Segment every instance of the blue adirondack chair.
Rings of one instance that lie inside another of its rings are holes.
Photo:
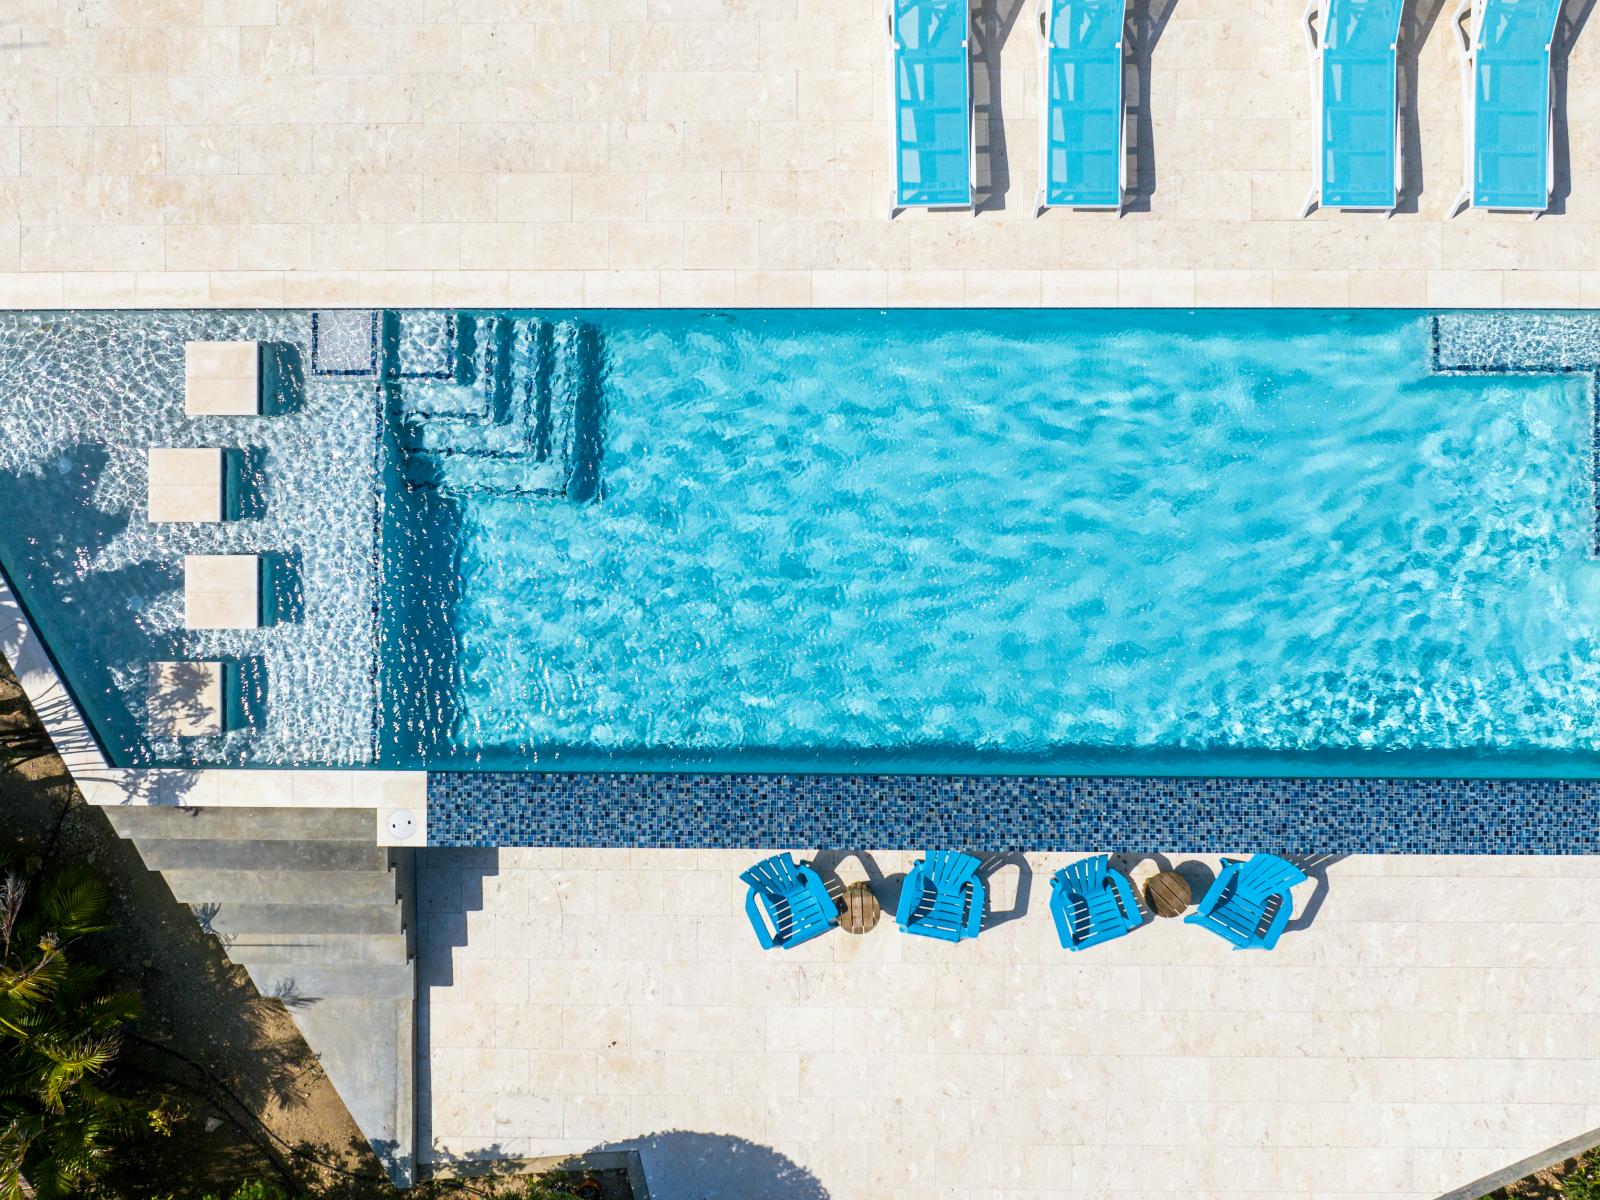
[[[837,905],[816,873],[808,866],[797,864],[789,854],[779,854],[762,861],[740,874],[740,878],[749,885],[746,901],[746,911],[763,949],[779,946],[788,949],[823,933],[838,922]]]
[[[1108,856],[1098,855],[1074,863],[1056,872],[1052,878],[1051,910],[1063,948],[1076,951],[1123,936],[1140,925],[1143,917],[1130,882],[1122,873],[1110,868]]]
[[[981,862],[973,856],[953,851],[932,851],[915,863],[905,879],[897,911],[897,924],[903,932],[954,942],[978,935],[985,903],[985,889],[976,874]]]
[[[1185,918],[1186,922],[1201,925],[1229,941],[1238,949],[1256,948],[1270,950],[1275,946],[1294,910],[1290,887],[1307,881],[1307,877],[1299,868],[1272,854],[1257,854],[1246,862],[1224,859],[1223,869],[1200,902],[1197,912]]]

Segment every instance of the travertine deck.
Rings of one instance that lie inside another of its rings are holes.
[[[605,1146],[642,1146],[653,1195],[678,1198],[1029,1197],[1432,1197],[1600,1123],[1591,1087],[1600,1054],[1600,928],[1589,900],[1600,859],[1349,858],[1327,867],[1325,891],[1300,888],[1300,916],[1272,954],[1237,953],[1203,931],[1167,920],[1080,955],[1058,949],[1048,913],[1048,878],[1065,857],[1029,856],[1025,912],[959,947],[898,935],[890,918],[863,938],[836,932],[789,953],[760,952],[744,918],[738,873],[756,853],[520,850],[428,851],[421,858],[420,1144],[438,1156],[541,1155]],[[1015,863],[994,876],[992,906],[1004,919],[1024,878]],[[908,854],[872,854],[891,901]],[[838,874],[860,879],[860,863],[845,859]]]
[[[1444,215],[1461,184],[1460,94],[1454,36],[1441,0],[1410,5],[1401,58],[1421,100],[1406,130],[1411,213],[1294,218],[1310,183],[1310,87],[1296,1],[1132,0],[1131,77],[1139,197],[1128,217],[1058,211],[1035,220],[1035,37],[1031,0],[985,2],[975,52],[983,212],[886,216],[889,188],[882,4],[877,0],[336,0],[19,0],[0,21],[0,305],[586,304],[590,305],[1175,304],[1600,304],[1600,37],[1590,28],[1575,42],[1557,142],[1562,175],[1553,216]]]

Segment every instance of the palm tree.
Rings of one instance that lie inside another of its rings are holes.
[[[44,1200],[91,1194],[113,1141],[137,1131],[163,1127],[165,1115],[159,1103],[117,1089],[114,1071],[122,1027],[140,1014],[136,995],[104,989],[102,970],[73,953],[82,938],[109,929],[110,898],[104,880],[86,867],[70,866],[46,875],[35,860],[14,863],[0,877],[0,1200],[18,1200],[31,1194]]]

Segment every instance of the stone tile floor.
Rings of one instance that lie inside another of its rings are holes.
[[[1600,302],[1600,34],[1586,26],[1587,0],[1569,0],[1558,54],[1557,200],[1549,217],[1447,212],[1461,184],[1461,92],[1454,32],[1444,0],[1410,4],[1402,40],[1407,199],[1395,217],[1324,213],[1296,219],[1310,182],[1311,91],[1298,2],[1255,0],[1130,0],[1129,78],[1135,197],[1127,216],[1056,211],[1035,219],[1036,37],[1033,0],[975,0],[974,69],[982,211],[888,216],[888,104],[882,0],[16,0],[0,16],[0,305],[587,305],[1184,304],[1570,305]]]
[[[1072,856],[1034,855],[1008,861],[991,878],[992,928],[960,947],[899,935],[890,918],[861,938],[836,932],[792,952],[761,953],[747,925],[738,873],[758,851],[433,850],[421,859],[419,1142],[436,1157],[557,1154],[597,1147],[640,1146],[656,1200],[1028,1197],[1431,1197],[1600,1124],[1592,1083],[1600,1055],[1600,926],[1589,906],[1600,858],[1351,858],[1328,863],[1319,882],[1298,889],[1298,916],[1274,953],[1242,953],[1180,921],[1158,921],[1119,941],[1074,956],[1058,949],[1047,909],[1050,874]],[[871,853],[886,900],[914,855]],[[835,874],[845,881],[867,877],[861,859],[844,858]]]

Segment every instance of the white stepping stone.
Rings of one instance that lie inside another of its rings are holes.
[[[148,517],[151,522],[217,522],[223,519],[223,486],[224,468],[223,451],[219,448],[152,448],[148,452],[149,481],[148,496]]]
[[[188,555],[184,561],[185,628],[190,629],[251,629],[260,626],[260,561],[257,555],[239,554],[235,555]]]
[[[260,344],[254,341],[221,342],[196,341],[185,343],[185,409],[189,416],[222,415],[260,415]]]

